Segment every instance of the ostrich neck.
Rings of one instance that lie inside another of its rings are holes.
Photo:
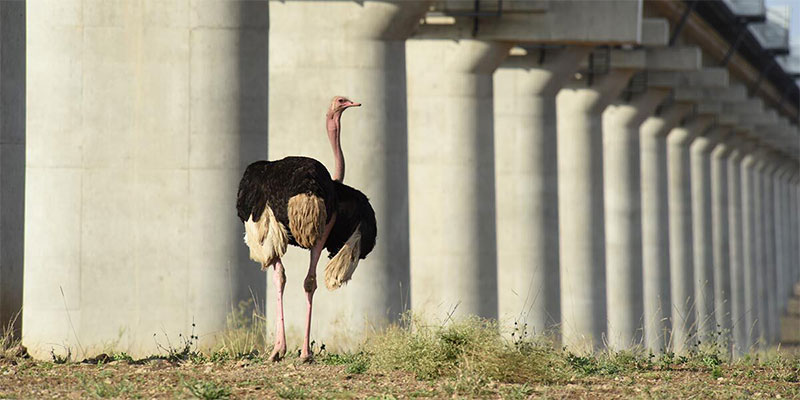
[[[332,150],[334,154],[335,166],[335,170],[332,178],[336,181],[342,182],[344,177],[345,167],[345,162],[341,146],[340,137],[340,126],[341,110],[332,114],[329,114],[326,122],[328,133],[328,135]]]

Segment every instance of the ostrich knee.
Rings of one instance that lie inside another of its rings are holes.
[[[317,283],[316,276],[315,274],[309,274],[305,278],[303,286],[306,293],[313,295],[317,287]]]
[[[273,282],[277,288],[281,291],[283,290],[285,286],[286,280],[285,270],[281,267],[276,266],[274,271],[273,278]]]

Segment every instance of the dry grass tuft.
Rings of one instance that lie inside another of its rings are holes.
[[[11,320],[5,325],[7,326],[0,327],[0,360],[13,360],[19,358],[29,358],[26,348],[21,344],[21,340],[15,333],[16,320],[19,318],[20,312],[17,312]]]
[[[428,325],[418,318],[408,315],[403,320],[401,324],[392,326],[382,332],[371,335],[363,346],[373,368],[385,370],[401,370],[411,372],[419,379],[430,380],[441,378],[452,378],[479,384],[490,381],[506,383],[553,383],[566,381],[570,376],[566,371],[570,368],[561,353],[551,345],[533,338],[505,339],[496,322],[473,317],[443,325]]]
[[[220,354],[224,354],[231,358],[253,357],[259,354],[263,354],[269,345],[268,341],[266,325],[266,318],[258,312],[259,308],[253,299],[245,301],[241,301],[236,308],[228,315],[226,323],[226,330],[220,335],[219,346],[213,353]]]

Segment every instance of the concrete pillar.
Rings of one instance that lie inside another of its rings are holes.
[[[688,124],[671,129],[667,137],[668,177],[668,194],[670,246],[670,274],[672,313],[672,333],[671,342],[674,353],[685,353],[689,342],[692,338],[695,327],[694,288],[694,269],[692,223],[692,199],[691,182],[690,143],[712,123],[710,117],[702,116],[693,118]]]
[[[691,174],[692,226],[694,278],[694,305],[696,316],[697,341],[705,342],[711,338],[716,324],[714,313],[714,262],[713,258],[711,196],[712,198],[711,179],[710,153],[716,143],[710,134],[698,137],[691,143]]]
[[[744,352],[748,352],[757,341],[759,336],[757,329],[757,295],[756,290],[757,241],[758,237],[756,223],[757,208],[756,201],[757,186],[756,175],[757,150],[749,142],[750,146],[741,163],[742,244],[743,266],[743,288],[744,298],[743,319],[746,336],[746,341],[742,344]]]
[[[800,213],[798,213],[798,202],[800,202],[800,197],[798,194],[798,188],[797,184],[800,179],[800,175],[798,175],[798,169],[797,162],[794,161],[793,173],[787,183],[789,194],[789,222],[790,236],[789,240],[790,244],[789,266],[792,283],[800,281]]]
[[[610,104],[603,113],[603,170],[605,217],[605,247],[608,322],[607,333],[607,343],[610,349],[624,349],[641,343],[643,326],[642,236],[640,158],[640,126],[668,94],[670,90],[651,88],[628,102],[618,100]]]
[[[560,324],[559,264],[558,249],[558,216],[556,144],[556,94],[563,84],[570,78],[592,47],[570,47],[562,50],[542,49],[524,56],[509,57],[494,74],[494,99],[495,167],[497,214],[498,301],[500,321],[505,322],[514,321],[521,325],[526,324],[529,332],[541,333]]]
[[[409,92],[409,153],[411,265],[411,306],[416,311],[432,311],[439,317],[470,314],[497,318],[497,286],[494,191],[493,90],[492,73],[508,54],[511,44],[465,39],[460,40],[416,39],[407,41]]]
[[[788,201],[788,205],[787,209],[789,214],[788,221],[788,227],[790,234],[788,239],[790,251],[788,257],[790,279],[792,283],[800,281],[800,250],[797,248],[800,247],[798,231],[798,198],[796,184],[798,177],[797,168],[797,164],[795,163],[792,174],[787,181]]]
[[[577,350],[589,350],[600,344],[606,327],[606,322],[603,183],[602,132],[602,113],[609,102],[616,98],[633,74],[633,70],[613,70],[606,75],[595,77],[591,85],[586,82],[580,81],[560,90],[556,99],[557,108],[558,150],[558,199],[559,203],[560,269],[560,281],[562,316],[562,337],[564,345]]]
[[[667,163],[667,134],[692,108],[687,104],[674,104],[659,114],[648,117],[640,127],[641,145],[641,194],[643,274],[644,336],[645,345],[650,351],[659,352],[668,349],[669,327],[669,319],[671,311],[670,295],[669,226]]]
[[[713,281],[715,326],[712,333],[722,332],[725,340],[730,341],[732,325],[731,318],[731,295],[730,228],[729,223],[730,219],[728,181],[728,158],[733,149],[728,139],[731,129],[727,127],[721,127],[716,129],[720,136],[716,138],[717,144],[711,152],[711,204],[712,208],[711,223],[712,233]]]
[[[759,152],[753,171],[753,180],[754,234],[752,238],[754,245],[753,274],[752,278],[753,290],[753,303],[751,304],[754,315],[753,336],[754,342],[763,345],[766,339],[767,329],[766,325],[767,315],[767,302],[765,290],[766,270],[766,238],[764,196],[765,184],[766,150],[762,148]]]
[[[795,251],[792,257],[792,266],[795,273],[794,282],[800,282],[800,173],[797,172],[797,166],[795,166],[795,172],[794,179],[792,179],[792,221],[794,225],[792,228],[792,235],[793,233],[792,244]]]
[[[800,281],[800,207],[798,206],[800,202],[800,192],[798,186],[798,181],[800,181],[800,174],[798,174],[798,169],[797,162],[795,162],[794,173],[789,182],[790,207],[789,208],[791,214],[790,219],[791,238],[790,239],[792,252],[790,256],[790,268],[792,271],[792,281],[796,282]]]
[[[414,30],[427,7],[427,2],[345,1],[287,1],[269,2],[271,15],[270,46],[269,159],[277,159],[290,155],[302,155],[316,158],[333,171],[333,156],[325,133],[324,116],[333,95],[344,95],[364,105],[360,108],[348,111],[342,119],[342,145],[347,164],[344,182],[366,193],[375,211],[378,227],[376,248],[361,262],[353,279],[346,287],[336,291],[318,290],[315,295],[312,337],[337,338],[338,344],[345,347],[357,344],[366,326],[380,326],[394,319],[406,308],[409,300],[408,152],[406,62],[405,40]],[[287,292],[283,305],[289,314],[303,315],[305,299],[300,288],[309,256],[306,250],[292,249],[284,257],[288,277]],[[287,336],[301,337],[304,318],[286,318]],[[272,317],[274,306],[266,308]]]
[[[732,150],[728,159],[727,171],[728,201],[729,252],[730,280],[730,317],[733,355],[741,355],[746,351],[747,335],[746,323],[744,318],[746,310],[744,292],[745,276],[743,248],[743,220],[742,197],[742,159],[749,150],[741,135],[737,134],[731,141]]]
[[[20,333],[22,318],[17,316],[22,309],[23,285],[25,163],[26,93],[25,79],[26,69],[26,17],[25,2],[19,1],[0,2],[0,39],[3,43],[0,47],[0,326],[5,328],[10,321],[15,320],[13,328],[16,335]]]
[[[795,186],[795,182],[797,178],[797,162],[792,160],[790,166],[790,171],[786,178],[785,184],[786,188],[786,210],[787,236],[786,240],[787,244],[787,268],[788,282],[786,282],[786,290],[790,295],[793,291],[793,286],[795,282],[800,281],[800,266],[798,262],[798,252],[796,224],[797,200]]]
[[[778,320],[779,316],[777,308],[776,251],[776,243],[775,206],[774,202],[775,194],[774,186],[775,178],[775,173],[779,166],[775,157],[774,153],[769,153],[766,160],[766,164],[764,172],[764,184],[763,195],[765,242],[765,269],[763,285],[765,304],[765,314],[766,318],[765,323],[766,333],[765,338],[768,344],[772,344],[777,340],[779,327]]]
[[[778,317],[780,317],[785,308],[789,292],[788,260],[788,240],[790,233],[788,229],[788,215],[787,208],[788,206],[786,184],[787,177],[791,174],[791,166],[782,155],[779,160],[780,164],[779,168],[776,172],[774,183],[775,187],[775,197],[774,201],[775,207],[775,213],[774,218],[776,229],[776,268],[777,302]]]
[[[112,348],[137,356],[158,353],[153,336],[161,343],[195,332],[206,345],[224,328],[227,314],[248,286],[264,287],[256,265],[237,262],[246,251],[241,240],[242,227],[233,210],[238,182],[246,163],[266,156],[268,37],[269,14],[267,2],[192,1],[159,8],[145,2],[43,1],[27,2],[27,155],[25,203],[25,270],[23,332],[25,344],[34,356],[49,358],[51,349],[63,354],[69,347],[76,358]]]

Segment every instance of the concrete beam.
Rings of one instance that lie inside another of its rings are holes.
[[[768,110],[764,113],[750,114],[741,114],[741,121],[746,124],[750,124],[758,126],[772,125],[777,123],[777,114],[772,110]],[[726,111],[730,111],[726,109]]]
[[[748,96],[747,88],[740,84],[733,84],[727,87],[702,89],[702,95],[710,99],[728,102],[738,102],[746,100]]]
[[[608,49],[609,63],[608,67],[612,69],[644,69],[647,65],[647,55],[645,50],[634,50]],[[580,62],[580,68],[586,69],[589,65],[589,60],[586,58]],[[597,49],[596,52],[602,52],[607,50]]]
[[[646,48],[646,65],[648,69],[660,71],[700,71],[702,64],[702,53],[699,47],[691,46],[681,46],[683,47]]]
[[[510,42],[524,42],[590,44],[594,43],[613,44],[638,44],[641,40],[641,11],[639,2],[624,0],[611,0],[599,2],[591,0],[566,0],[549,2],[547,12],[542,13],[504,14],[500,17],[480,19],[477,39]],[[474,22],[473,18],[456,18],[453,25],[420,25],[417,38],[447,38],[452,39],[473,37]]]
[[[506,0],[501,3],[503,13],[530,13],[532,12],[539,13],[548,11],[550,4],[550,0]],[[475,3],[471,1],[455,0],[435,0],[431,6],[432,10],[446,14],[452,14],[459,15],[459,13],[470,13],[475,11]],[[496,11],[499,3],[493,0],[480,0],[478,4],[481,10],[490,11]]]
[[[750,98],[748,100],[730,103],[724,103],[723,110],[728,113],[733,113],[742,115],[761,114],[764,112],[764,108],[763,101],[757,98]],[[746,124],[753,124],[750,122],[743,122]]]
[[[718,114],[722,113],[723,108],[722,103],[718,101],[702,100],[697,104],[696,109],[697,114]]]
[[[609,50],[610,59],[609,68],[626,69],[645,69],[659,71],[698,71],[701,67],[701,53],[699,48],[692,46],[686,47],[675,47],[651,48],[640,50],[633,50],[613,49]],[[583,60],[581,64],[582,69],[588,67],[588,60]]]
[[[679,73],[671,72],[662,72],[656,71],[648,74],[648,81],[651,85],[664,87],[679,88],[683,90],[692,89],[715,88],[726,88],[729,84],[728,72],[723,68],[709,67],[705,67],[698,71],[684,72]],[[703,95],[701,93],[698,97]]]
[[[740,121],[739,115],[735,114],[731,114],[722,112],[718,116],[717,122],[719,125],[730,126],[732,127],[738,124]]]
[[[668,44],[669,38],[669,24],[667,20],[662,18],[643,18],[641,29],[641,45],[647,47],[664,46]]]

